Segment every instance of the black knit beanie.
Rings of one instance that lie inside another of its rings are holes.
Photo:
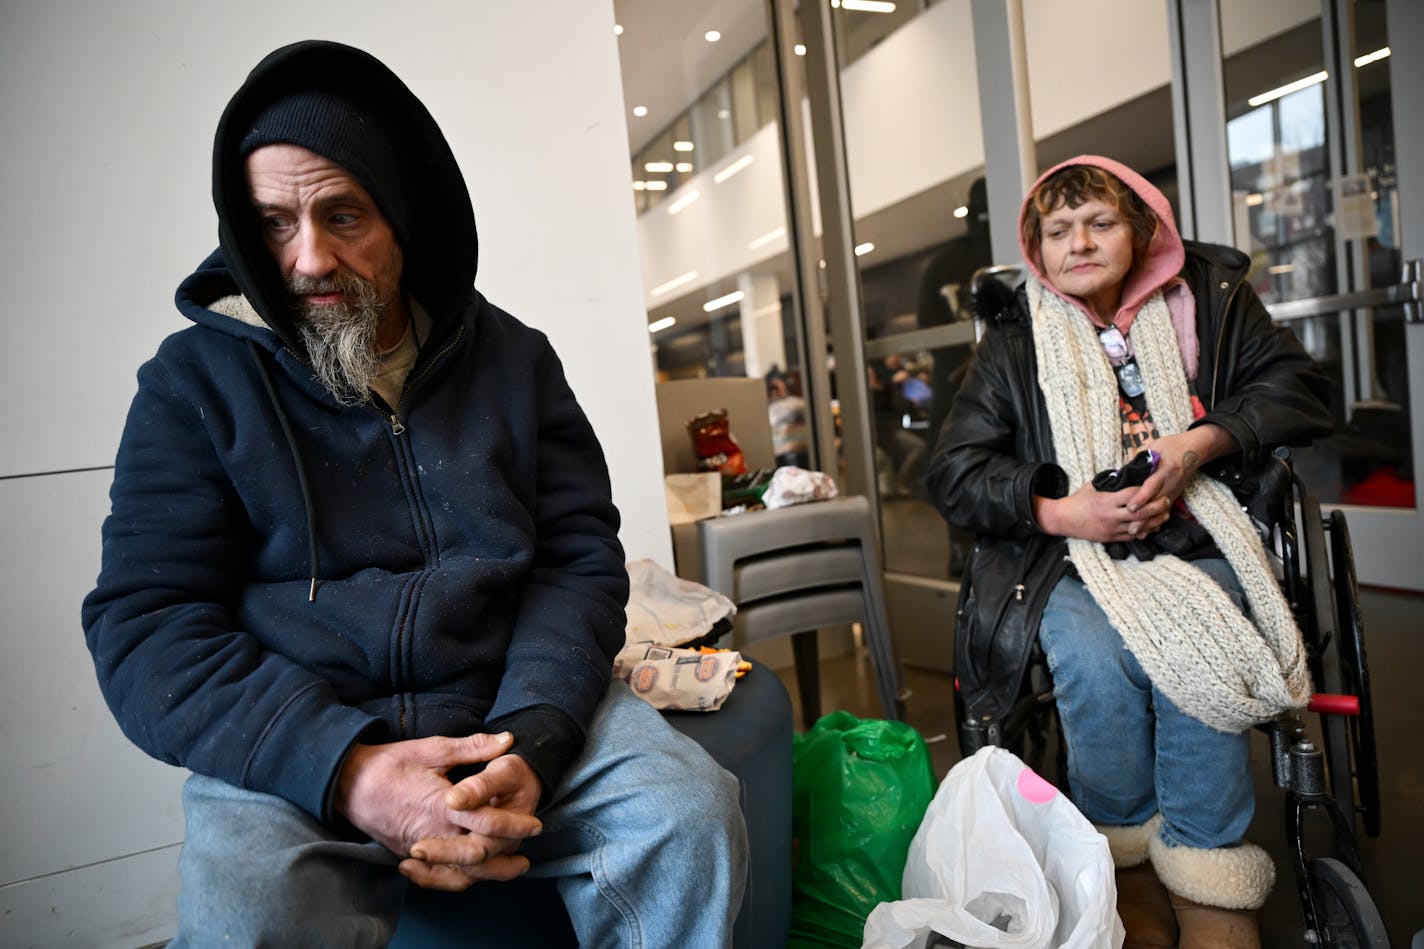
[[[307,149],[339,165],[355,177],[375,201],[391,226],[402,248],[409,249],[412,224],[409,195],[411,189],[404,166],[382,123],[353,104],[330,92],[301,91],[277,100],[255,118],[239,147],[239,157],[245,158],[257,149],[270,144],[291,144]]]

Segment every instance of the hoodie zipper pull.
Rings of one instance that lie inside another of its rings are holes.
[[[406,427],[399,418],[398,414],[392,413],[389,418],[393,435],[400,436],[406,431]]]

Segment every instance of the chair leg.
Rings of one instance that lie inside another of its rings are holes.
[[[818,634],[816,630],[792,634],[792,647],[804,728],[810,729],[820,715],[819,656]]]

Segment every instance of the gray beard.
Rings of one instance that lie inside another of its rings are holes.
[[[380,300],[372,284],[354,275],[341,274],[334,278],[325,280],[295,277],[288,280],[288,291],[295,294],[329,292],[337,289],[347,295],[347,300],[334,304],[298,304],[296,308],[298,330],[316,378],[343,405],[362,405],[371,401],[371,388],[382,367],[376,345],[378,332],[392,302]]]

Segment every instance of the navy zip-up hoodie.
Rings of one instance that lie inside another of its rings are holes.
[[[352,744],[506,729],[550,791],[579,749],[624,637],[627,580],[605,460],[548,341],[474,292],[476,233],[463,178],[434,120],[391,72],[364,53],[330,43],[305,43],[279,50],[258,66],[226,111],[215,144],[214,185],[222,245],[178,288],[178,308],[197,325],[170,336],[143,367],[118,454],[98,583],[83,605],[83,622],[102,691],[124,732],[159,759],[291,801],[327,821],[335,778]],[[389,98],[410,124],[400,130],[423,190],[412,199],[413,222],[404,287],[431,315],[432,327],[397,405],[342,406],[315,380],[295,337],[274,264],[257,239],[237,153],[244,118],[276,92],[331,75],[335,68],[349,89]],[[226,316],[245,297],[263,322]]]

